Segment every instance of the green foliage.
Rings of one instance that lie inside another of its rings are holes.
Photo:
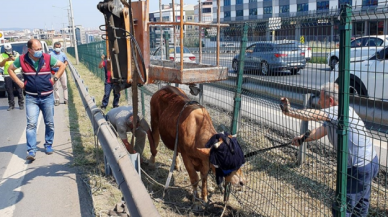
[[[53,41],[49,39],[44,41],[47,42],[45,43],[49,46],[53,45]]]
[[[308,62],[312,63],[316,63],[323,64],[327,63],[327,61],[326,57],[312,57],[310,61]]]

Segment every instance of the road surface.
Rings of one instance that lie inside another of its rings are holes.
[[[7,111],[8,105],[7,98],[0,98],[0,130],[1,134],[0,139],[0,190],[1,194],[0,201],[0,216],[92,216],[92,206],[91,200],[85,186],[77,173],[77,171],[71,164],[73,157],[73,153],[70,134],[68,124],[68,111],[67,106],[63,104],[55,107],[55,135],[53,147],[55,152],[51,155],[44,154],[44,124],[41,114],[39,119],[37,132],[38,150],[35,161],[30,163],[25,160],[26,154],[26,117],[25,110],[21,110],[17,107],[11,111]]]

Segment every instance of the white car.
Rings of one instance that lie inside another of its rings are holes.
[[[388,89],[387,91],[388,83],[388,47],[377,52],[370,58],[366,60],[355,62],[351,62],[350,67],[350,85],[349,90],[351,94],[367,97],[377,100],[388,101]],[[331,73],[330,77],[330,81],[338,83],[338,63],[334,69]]]
[[[359,61],[366,60],[373,56],[376,52],[377,51],[382,49],[386,46],[388,45],[388,41],[387,36],[383,35],[379,35],[375,36],[366,36],[357,38],[351,41],[350,58],[351,62],[355,61]],[[327,59],[327,64],[331,67],[329,68],[334,69],[335,65],[338,63],[339,59],[339,49],[335,49],[328,54]]]
[[[188,48],[184,47],[183,50],[183,62],[196,63],[196,59],[195,55],[192,54]],[[171,61],[180,62],[180,48],[178,45],[176,48],[176,53],[175,55],[176,59],[174,59],[174,48],[172,47],[169,48],[169,58]],[[151,60],[160,60],[161,58],[161,50],[159,46],[151,56]],[[163,55],[166,55],[165,49],[163,49]],[[166,59],[165,57],[162,59]]]

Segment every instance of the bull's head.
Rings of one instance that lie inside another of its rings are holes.
[[[214,164],[210,163],[210,166],[213,172],[216,176],[221,174],[225,179],[225,186],[229,184],[230,183],[235,187],[241,187],[248,183],[245,177],[241,168],[241,167],[238,168],[234,170],[222,170],[220,166],[219,165],[215,166]],[[209,159],[213,149],[216,149],[212,152],[215,152],[223,146],[227,146],[227,144],[220,138],[218,142],[214,143],[210,148],[197,148],[198,150],[201,154],[203,159]],[[237,157],[241,157],[236,154],[235,156]],[[233,136],[229,136],[230,139]]]

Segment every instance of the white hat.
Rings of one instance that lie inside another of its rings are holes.
[[[7,53],[11,53],[12,51],[12,45],[8,43],[4,44],[4,51]]]

